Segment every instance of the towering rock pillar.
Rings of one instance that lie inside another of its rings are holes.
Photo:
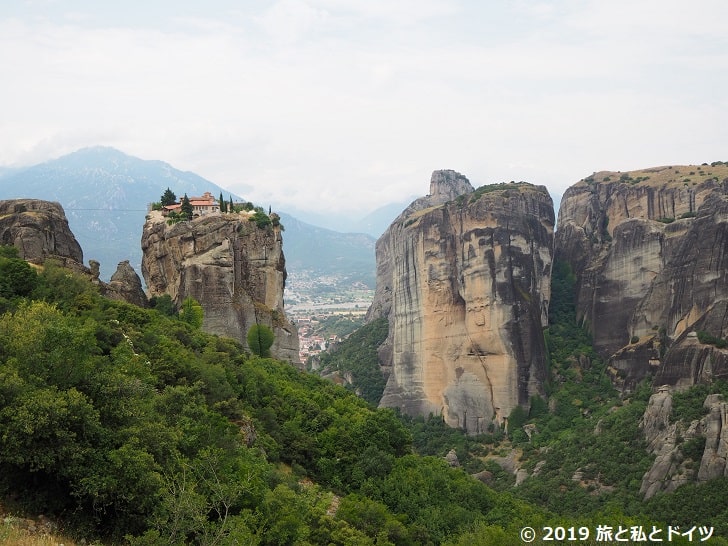
[[[273,328],[275,340],[271,352],[275,357],[299,364],[297,328],[288,321],[283,309],[283,297],[286,274],[282,243],[281,228],[272,226],[260,228],[243,214],[211,214],[169,226],[159,212],[152,212],[147,217],[142,236],[142,271],[151,296],[169,294],[178,306],[188,296],[200,302],[204,312],[203,330],[235,339],[246,345],[247,331],[255,324],[263,324]]]
[[[524,183],[491,185],[474,190],[465,177],[453,171],[437,171],[433,173],[429,195],[412,203],[394,222],[377,243],[377,290],[367,318],[389,316],[389,337],[380,351],[381,364],[390,375],[380,406],[400,408],[409,415],[442,414],[448,424],[475,433],[485,432],[491,423],[500,424],[518,404],[527,404],[531,395],[542,394],[546,371],[546,354],[542,329],[547,325],[554,218],[552,201],[545,188]]]
[[[653,376],[656,386],[667,384],[681,387],[728,377],[728,350],[721,346],[728,334],[728,164],[659,167],[625,173],[599,172],[570,187],[562,198],[556,241],[556,257],[570,264],[577,278],[576,304],[578,317],[592,332],[595,347],[609,363],[615,382],[628,390],[645,377]],[[701,332],[707,333],[716,343],[700,343]]]

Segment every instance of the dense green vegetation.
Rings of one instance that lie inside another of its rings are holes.
[[[322,370],[346,372],[351,372],[353,383],[351,387],[358,392],[363,399],[376,406],[381,398],[387,381],[382,374],[378,363],[377,350],[387,337],[388,331],[388,323],[386,318],[380,318],[365,325],[350,335],[346,341],[331,351],[325,352],[320,355],[320,366]]]
[[[275,360],[250,355],[231,340],[204,334],[194,325],[167,314],[101,298],[90,283],[49,262],[40,273],[29,267],[18,276],[17,291],[5,290],[0,321],[0,494],[18,510],[49,515],[62,521],[68,534],[136,544],[434,544],[453,539],[478,523],[516,529],[523,517],[542,517],[541,512],[469,478],[462,470],[448,468],[441,459],[413,456],[410,432],[391,410],[374,410],[366,401],[337,386]],[[20,261],[5,250],[2,259]]]
[[[247,342],[250,349],[255,355],[263,357],[270,357],[270,349],[274,342],[274,333],[271,328],[263,324],[254,324],[249,330],[247,334]]]
[[[641,387],[627,402],[620,400],[606,378],[603,364],[591,351],[587,335],[576,323],[567,303],[554,303],[548,338],[551,360],[550,402],[535,397],[529,408],[512,412],[508,430],[472,438],[445,426],[440,419],[402,419],[390,410],[375,410],[366,399],[279,361],[250,354],[234,341],[200,331],[194,306],[177,316],[163,297],[149,310],[101,298],[93,285],[51,262],[38,272],[18,258],[14,251],[0,246],[0,310],[0,496],[17,509],[59,518],[67,534],[136,545],[213,544],[324,544],[329,545],[520,544],[520,527],[564,526],[589,527],[593,545],[596,525],[714,525],[725,534],[728,515],[722,480],[703,486],[687,486],[643,504],[638,495],[639,480],[650,462],[636,426],[650,391]],[[355,361],[357,354],[374,351],[386,336],[386,321],[380,321],[349,336],[355,348],[345,359]],[[514,450],[531,476],[515,489],[512,477],[493,461]],[[567,297],[573,278],[567,268],[556,264],[553,298]],[[452,469],[441,456],[455,448],[462,466]],[[483,470],[490,475],[491,488],[468,475]],[[675,402],[694,408],[702,393]],[[721,538],[712,538],[710,544],[727,544]]]
[[[697,334],[699,341],[704,344],[708,344],[713,345],[719,348],[724,348],[728,346],[728,340],[724,338],[720,338],[713,335],[707,332],[703,331],[698,331]]]
[[[508,190],[519,190],[526,188],[532,188],[534,185],[522,181],[518,182],[513,181],[483,185],[477,188],[471,193],[458,196],[455,201],[460,207],[466,203],[474,203],[484,195],[492,192]]]

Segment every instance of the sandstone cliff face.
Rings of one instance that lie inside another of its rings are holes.
[[[694,332],[704,329],[720,339],[728,334],[728,316],[725,311],[728,292],[728,166],[663,167],[628,173],[600,172],[568,189],[562,200],[556,236],[556,258],[568,261],[577,277],[577,315],[592,331],[595,347],[610,363],[616,378],[628,388],[649,374],[655,375],[655,384],[687,385],[728,375],[727,351],[698,344]]]
[[[409,415],[442,414],[448,424],[474,433],[485,432],[491,423],[501,423],[517,404],[527,404],[530,396],[541,393],[546,370],[543,330],[547,323],[554,218],[552,201],[545,188],[524,184],[496,185],[474,191],[466,178],[452,171],[438,171],[433,174],[429,195],[412,203],[377,242],[377,290],[368,318],[389,317],[389,336],[380,352],[381,365],[390,375],[380,406],[400,408]]]
[[[13,245],[18,249],[20,257],[32,263],[41,264],[49,257],[66,258],[78,263],[83,264],[82,249],[70,229],[63,209],[59,203],[33,199],[0,200],[0,244]]]
[[[238,340],[245,345],[248,329],[257,322],[274,328],[275,341],[271,351],[275,357],[298,363],[298,337],[296,329],[287,319],[283,310],[283,293],[286,274],[280,228],[260,229],[244,215],[222,214],[210,215],[169,226],[159,212],[152,212],[145,223],[142,238],[142,272],[151,296],[169,294],[178,306],[187,297],[192,297],[202,305],[204,312],[203,330]]]

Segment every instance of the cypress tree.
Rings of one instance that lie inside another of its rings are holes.
[[[193,208],[188,197],[185,192],[181,205],[181,215],[187,219],[187,220],[191,220],[193,215]]]

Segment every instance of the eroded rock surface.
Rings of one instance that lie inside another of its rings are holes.
[[[139,277],[127,261],[120,263],[109,284],[99,280],[99,263],[92,260],[87,268],[83,263],[83,252],[70,228],[62,206],[58,203],[34,199],[17,199],[13,200],[0,201],[0,244],[13,245],[18,249],[19,256],[29,262],[41,265],[49,259],[70,270],[86,277],[97,286],[103,296],[145,307],[148,303]]]
[[[115,299],[119,299],[141,307],[148,307],[148,301],[140,278],[127,260],[119,263],[116,270],[110,279],[109,283],[105,284],[105,295],[110,298]]]
[[[432,177],[429,195],[410,204],[377,242],[377,290],[367,318],[389,317],[389,336],[379,353],[381,365],[389,377],[380,406],[397,407],[409,415],[442,414],[448,424],[475,433],[485,432],[492,423],[501,424],[515,406],[528,403],[531,395],[542,394],[546,371],[543,329],[547,324],[554,219],[552,201],[545,188],[523,183],[488,186],[474,190],[465,177],[453,171],[436,171]]]
[[[161,213],[151,212],[145,223],[142,238],[142,271],[151,297],[169,294],[178,307],[186,297],[192,297],[202,305],[204,312],[203,330],[235,339],[245,345],[248,330],[255,324],[264,324],[274,329],[275,341],[271,351],[274,357],[298,363],[298,337],[296,329],[288,320],[283,310],[283,296],[286,273],[280,227],[259,228],[244,215],[234,214],[211,214],[186,222],[168,225]]]
[[[684,386],[728,376],[728,354],[725,350],[698,343],[695,333],[703,330],[720,339],[728,336],[728,251],[728,165],[705,166],[663,167],[627,173],[599,172],[569,188],[563,196],[556,235],[556,258],[569,262],[577,278],[577,315],[591,330],[596,348],[610,363],[615,378],[628,389],[648,375],[655,375],[655,384]]]
[[[33,199],[0,200],[0,244],[16,246],[20,257],[29,262],[40,264],[50,257],[69,259],[83,265],[83,251],[70,229],[63,208],[59,203]]]
[[[703,405],[706,411],[705,417],[686,424],[678,415],[672,415],[672,394],[670,386],[662,386],[651,397],[640,424],[643,433],[648,445],[648,450],[656,456],[651,467],[645,474],[642,481],[640,492],[647,499],[659,492],[669,492],[684,484],[694,481],[704,482],[720,477],[728,476],[728,404],[720,394],[707,395]],[[689,458],[693,454],[684,447],[690,443],[701,439],[705,441],[702,455],[693,460]]]

